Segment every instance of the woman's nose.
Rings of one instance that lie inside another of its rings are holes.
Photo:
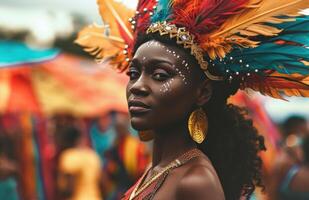
[[[147,78],[143,73],[132,85],[130,89],[130,92],[135,95],[138,96],[145,96],[149,95],[150,91],[150,89],[148,85],[148,80]]]

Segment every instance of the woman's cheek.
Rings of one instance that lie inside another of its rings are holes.
[[[171,79],[165,83],[161,86],[160,91],[162,93],[167,93],[172,91],[172,86],[175,79],[173,78]]]

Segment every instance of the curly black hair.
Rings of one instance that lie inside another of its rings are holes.
[[[225,196],[227,200],[238,200],[242,195],[248,199],[254,191],[256,186],[260,186],[263,187],[261,175],[262,161],[259,156],[259,152],[266,149],[264,143],[264,138],[258,134],[256,128],[254,128],[252,120],[247,117],[247,110],[231,104],[227,104],[227,99],[230,94],[223,83],[214,83],[213,96],[207,104],[204,109],[207,114],[209,123],[209,128],[207,138],[199,147],[211,160],[217,172],[224,190]]]
[[[197,147],[204,152],[210,159],[213,165],[216,170],[220,180],[227,200],[239,200],[241,196],[248,199],[254,191],[256,186],[263,187],[261,175],[262,161],[259,156],[259,152],[266,149],[264,143],[264,138],[258,134],[256,128],[254,128],[252,120],[248,119],[246,109],[231,104],[227,104],[227,100],[231,95],[235,94],[239,87],[239,83],[235,81],[234,82],[212,81],[213,93],[211,98],[204,107],[204,109],[208,117],[208,121],[209,127],[206,140]],[[140,45],[151,40],[155,40],[173,46],[178,46],[175,40],[171,39],[167,36],[159,36],[159,34],[139,34],[135,43],[133,52],[135,52]],[[190,58],[198,64],[195,58],[190,53],[186,48],[185,50]]]

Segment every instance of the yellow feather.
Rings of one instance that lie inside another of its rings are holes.
[[[309,61],[302,60],[301,62],[303,63],[307,66],[309,66]]]
[[[98,5],[100,14],[104,23],[106,23],[109,25],[111,34],[115,36],[120,37],[119,26],[123,29],[129,38],[133,39],[133,34],[130,28],[129,29],[130,25],[128,19],[134,15],[134,11],[128,8],[124,5],[121,3],[117,2],[113,0],[97,0]]]
[[[271,36],[275,36],[283,30],[278,29],[274,27],[269,26],[260,24],[254,24],[245,29],[248,31],[256,34],[257,35]]]
[[[268,22],[271,20],[273,21],[276,16],[285,15],[293,15],[297,14],[300,10],[305,9],[309,7],[309,1],[307,0],[262,0],[258,1],[256,0],[252,0],[248,7],[240,14],[227,20],[219,30],[211,34],[209,38],[222,37],[226,37],[238,33],[243,30],[251,29],[251,26]],[[262,31],[263,34],[274,34],[272,29],[264,30],[266,31]]]
[[[269,17],[268,19],[265,19],[265,22],[269,23],[278,24],[285,22],[294,21],[296,20],[292,18],[291,20],[291,18],[287,18],[285,19],[273,17]],[[294,17],[296,17],[295,15]]]
[[[106,57],[112,57],[119,53],[124,47],[125,46],[125,42],[120,38],[113,36],[106,36],[105,32],[106,28],[95,25],[91,25],[87,27],[86,27],[80,31],[77,38],[74,42],[81,46],[85,48],[83,49],[88,52],[92,55],[96,57],[97,60],[101,60]]]

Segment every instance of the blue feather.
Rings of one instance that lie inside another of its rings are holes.
[[[153,17],[152,15],[151,21],[152,23],[157,22],[168,21],[171,15],[171,8],[172,4],[171,0],[159,0],[157,5],[157,9],[155,11]]]
[[[281,73],[286,74],[299,73],[297,74],[308,75],[309,73],[309,67],[302,63],[301,60],[309,61],[309,16],[300,16],[294,21],[277,24],[267,24],[283,30],[278,36],[263,39],[257,48],[235,48],[226,58],[221,61],[217,60],[214,61],[215,66],[224,74],[227,69],[231,72],[248,73],[257,70],[261,71],[266,70],[275,70]],[[274,43],[281,40],[296,43],[296,45],[290,44],[284,44],[282,45]]]

